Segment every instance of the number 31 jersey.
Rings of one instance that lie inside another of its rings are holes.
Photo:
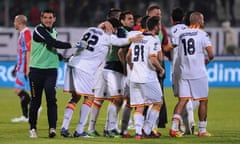
[[[209,36],[206,32],[200,29],[192,28],[187,28],[179,37],[179,47],[178,54],[180,62],[180,75],[182,79],[195,79],[207,76],[207,73],[205,63],[205,56],[204,51],[205,53],[205,48],[212,46]]]

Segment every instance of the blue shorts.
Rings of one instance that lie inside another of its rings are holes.
[[[30,90],[29,81],[29,79],[25,77],[25,75],[26,74],[22,73],[17,72],[16,74],[16,78],[14,87],[18,89],[25,90]]]

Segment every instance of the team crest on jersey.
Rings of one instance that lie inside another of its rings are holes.
[[[154,49],[152,50],[157,50],[157,47],[158,43],[156,43],[158,42],[154,43]]]

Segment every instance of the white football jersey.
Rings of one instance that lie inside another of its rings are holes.
[[[172,44],[174,47],[172,51],[172,71],[173,73],[176,66],[176,69],[179,65],[177,64],[175,65],[177,57],[178,53],[177,55],[178,51],[177,53],[178,49],[177,47],[179,44],[179,35],[188,27],[184,24],[177,24],[173,26],[172,26],[170,30],[170,37]]]
[[[108,51],[111,46],[112,45],[121,46],[129,44],[128,39],[129,38],[119,38],[114,35],[110,35],[104,32],[102,29],[94,27],[89,27],[83,34],[81,39],[87,41],[89,46],[85,49],[81,50],[80,49],[76,51],[74,55],[70,60],[68,63],[68,65],[82,70],[90,74],[94,74],[97,70],[100,65],[100,64],[104,62],[108,53]]]
[[[182,79],[195,79],[207,76],[207,73],[205,63],[205,48],[212,46],[209,36],[206,32],[200,29],[192,28],[187,28],[181,35],[180,33],[179,40],[180,42],[179,47],[178,54],[180,62],[180,75]]]
[[[130,79],[131,82],[142,83],[157,81],[157,75],[156,71],[152,69],[149,65],[150,61],[149,62],[149,57],[152,55],[156,55],[157,57],[157,53],[161,50],[161,46],[159,38],[157,36],[153,36],[149,34],[142,34],[144,35],[143,39],[139,42],[135,43],[133,43],[130,45],[130,49],[132,54],[131,56],[133,65],[133,68],[131,72]]]

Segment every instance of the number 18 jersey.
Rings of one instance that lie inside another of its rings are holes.
[[[179,40],[180,44],[179,45],[178,55],[180,59],[180,77],[183,79],[195,79],[208,76],[207,75],[207,73],[205,63],[205,56],[204,51],[205,53],[205,48],[210,47],[212,47],[212,45],[208,34],[204,31],[200,29],[192,28],[188,28],[180,35]]]

